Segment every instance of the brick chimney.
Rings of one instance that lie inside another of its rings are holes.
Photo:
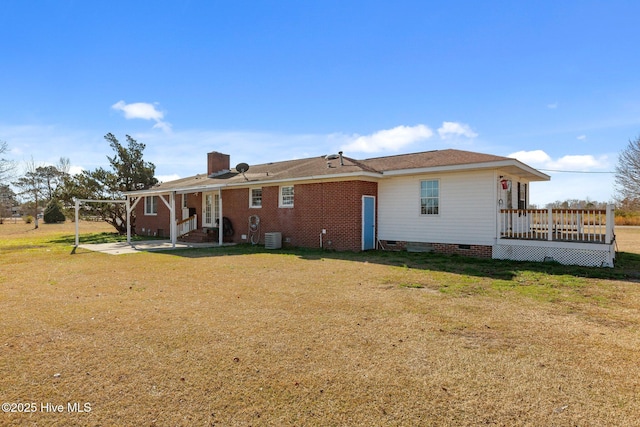
[[[222,174],[230,171],[230,157],[229,155],[213,151],[207,154],[207,176],[214,176]]]

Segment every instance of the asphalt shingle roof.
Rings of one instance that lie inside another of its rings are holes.
[[[367,175],[373,177],[382,177],[385,172],[399,170],[462,165],[471,165],[503,161],[514,161],[509,158],[500,156],[452,149],[447,149],[388,156],[358,160],[345,156],[338,158],[328,160],[324,156],[251,165],[244,175],[234,169],[222,174],[210,177],[205,174],[201,174],[163,183],[147,191],[170,191],[178,189],[202,188],[233,184],[237,185],[275,181],[281,181],[301,179],[319,179],[330,176]]]
[[[363,163],[379,171],[400,170],[406,169],[461,165],[502,161],[512,159],[505,157],[473,152],[451,149],[439,150],[374,158],[363,160]]]

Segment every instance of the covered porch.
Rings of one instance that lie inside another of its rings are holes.
[[[192,189],[179,189],[164,192],[149,190],[128,194],[126,199],[127,207],[127,214],[129,219],[141,201],[145,204],[143,214],[147,219],[151,215],[157,215],[158,221],[151,235],[168,236],[170,244],[174,247],[188,236],[198,232],[207,236],[207,240],[191,241],[182,243],[215,243],[221,247],[224,242],[224,230],[222,194],[222,186]],[[164,214],[155,214],[160,203],[166,209]],[[131,243],[130,221],[128,221],[127,241]],[[145,235],[145,230],[136,230],[139,235]],[[138,215],[142,210],[138,207]]]
[[[554,261],[564,264],[613,267],[615,259],[615,240],[614,205],[608,205],[606,209],[499,209],[496,242],[493,249],[493,258],[526,261]]]

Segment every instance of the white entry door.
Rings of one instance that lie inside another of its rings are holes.
[[[215,227],[218,222],[218,209],[219,203],[218,194],[212,193],[203,193],[203,210],[202,227]]]

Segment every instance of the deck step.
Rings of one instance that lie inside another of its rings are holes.
[[[407,242],[405,246],[407,252],[433,252],[434,248],[432,244],[431,243],[417,242]]]

